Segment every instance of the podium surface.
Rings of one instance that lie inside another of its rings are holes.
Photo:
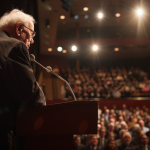
[[[29,109],[23,110],[19,110],[17,117],[16,128],[16,139],[23,139],[22,146],[27,147],[23,150],[29,149],[28,150],[35,148],[33,149],[39,150],[43,150],[43,146],[45,146],[44,150],[51,149],[49,148],[54,148],[55,145],[55,149],[62,149],[67,148],[65,143],[67,142],[67,144],[73,147],[73,135],[76,134],[97,134],[98,102],[96,101],[75,101],[73,102],[63,103],[45,106]],[[16,150],[20,150],[19,146],[17,146]],[[20,137],[22,138],[17,138]],[[18,141],[20,140],[15,140]],[[61,147],[58,146],[60,145]]]

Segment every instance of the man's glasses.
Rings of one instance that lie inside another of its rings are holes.
[[[30,36],[31,38],[35,38],[34,37],[36,34],[37,33],[24,25],[21,26],[23,26],[33,32],[32,33]]]

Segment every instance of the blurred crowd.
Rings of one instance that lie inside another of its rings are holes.
[[[106,67],[96,69],[94,68],[90,68],[82,67],[84,68],[79,70],[75,69],[71,69],[69,68],[66,70],[62,70],[60,71],[60,75],[68,81],[72,88],[74,93],[77,98],[78,99],[99,98],[117,98],[132,97],[145,96],[149,96],[150,94],[150,82],[148,77],[148,73],[139,68],[130,67],[129,69],[125,69],[124,67],[121,68],[117,67],[115,68],[111,67],[110,69],[104,68]],[[72,95],[68,86],[65,86],[65,97],[68,98],[72,98]]]
[[[117,110],[116,106],[114,105],[110,110],[105,106],[103,110],[102,110],[98,108],[98,117],[97,134],[91,135],[74,135],[73,139],[74,141],[74,150],[150,150],[150,144],[149,140],[150,136],[150,113],[149,109],[145,106],[143,106],[141,110],[139,107],[127,109],[125,104],[123,104],[121,110]]]

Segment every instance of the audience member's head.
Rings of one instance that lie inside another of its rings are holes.
[[[115,124],[114,123],[110,123],[108,127],[109,132],[113,132],[115,128]]]
[[[100,132],[100,137],[103,138],[105,137],[106,133],[106,129],[103,127],[102,127],[99,132]]]
[[[144,127],[144,122],[141,118],[139,121],[139,124],[141,128]]]
[[[127,131],[125,129],[121,129],[123,130],[120,130],[119,135],[122,142],[123,140],[123,136]]]
[[[81,140],[80,136],[75,136],[74,139],[74,144],[75,146],[79,146],[81,144]]]
[[[109,140],[106,147],[106,150],[115,150],[117,146],[115,140]]]
[[[93,135],[90,137],[90,141],[89,142],[92,147],[94,147],[98,145],[98,140],[97,135]]]
[[[110,140],[115,140],[115,137],[113,132],[109,132],[107,139]]]
[[[126,132],[123,136],[123,141],[125,145],[129,145],[131,143],[132,137],[130,133],[128,132]]]
[[[149,141],[148,137],[144,134],[142,136],[141,134],[140,141],[141,145],[145,146],[146,145],[147,145]]]

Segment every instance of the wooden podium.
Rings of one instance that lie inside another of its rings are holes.
[[[69,150],[73,149],[73,135],[76,134],[97,134],[98,102],[96,101],[73,101],[75,102],[70,102],[58,104],[51,105],[35,108],[30,109],[22,110],[19,111],[17,117],[16,129],[15,146],[15,150],[56,150],[60,149],[65,150]]]

